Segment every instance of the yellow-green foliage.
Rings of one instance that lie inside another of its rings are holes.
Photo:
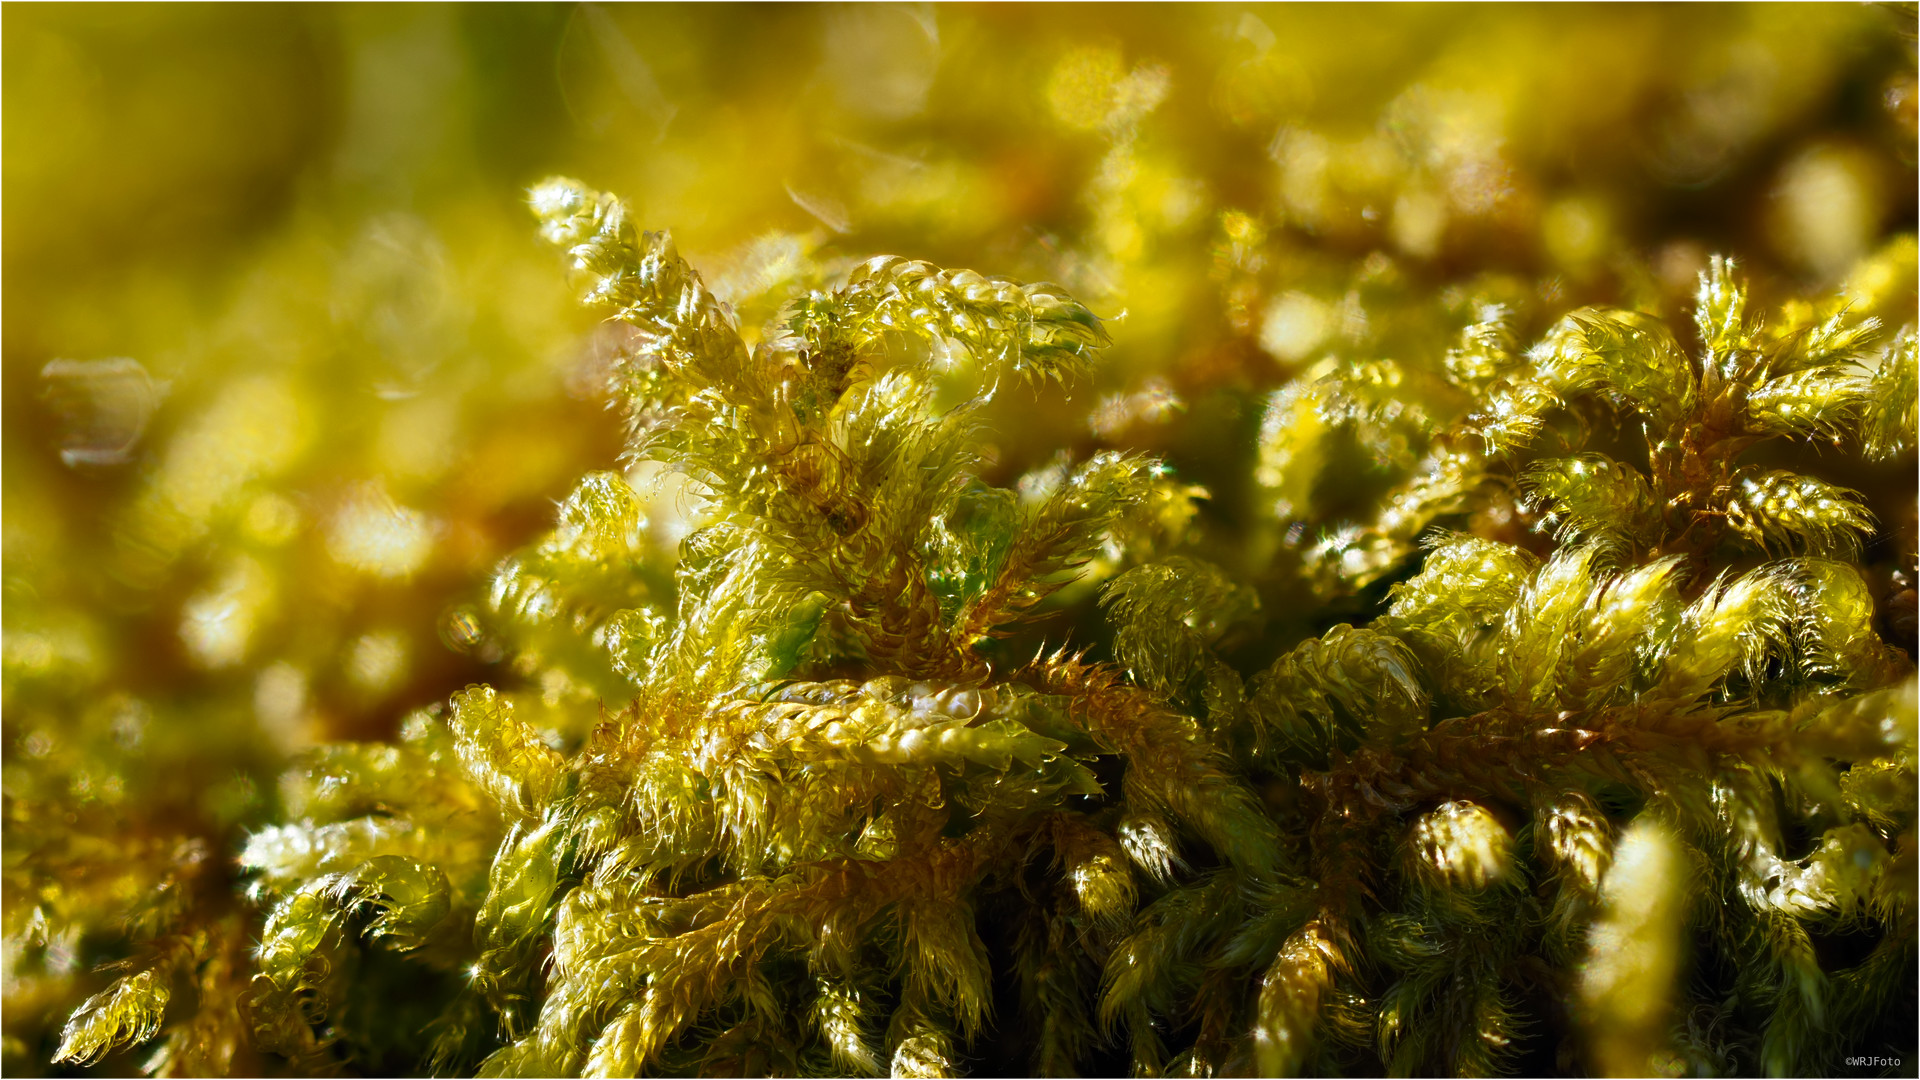
[[[1740,973],[1717,1023],[1751,1025],[1762,1065],[1788,1070],[1873,1022],[1912,948],[1912,813],[1913,665],[1877,637],[1859,574],[1848,562],[1773,551],[1849,556],[1871,524],[1853,493],[1783,470],[1752,479],[1727,444],[1855,432],[1865,380],[1842,365],[1900,355],[1868,319],[1756,342],[1730,263],[1703,277],[1697,358],[1656,318],[1576,311],[1505,368],[1504,431],[1463,475],[1516,475],[1549,543],[1544,558],[1506,543],[1436,530],[1372,627],[1337,626],[1290,649],[1248,682],[1215,649],[1259,619],[1259,592],[1194,556],[1162,554],[1105,584],[1119,670],[1061,652],[996,667],[978,647],[1015,629],[1171,482],[1156,460],[1102,453],[1015,492],[982,481],[974,407],[1020,373],[1072,377],[1107,338],[1097,319],[1057,290],[879,259],[796,303],[780,328],[751,345],[664,235],[636,233],[618,200],[557,179],[533,193],[545,235],[567,249],[587,300],[640,330],[612,376],[629,419],[630,457],[684,474],[699,508],[670,583],[632,555],[649,526],[644,503],[619,475],[592,474],[562,506],[554,534],[500,568],[487,629],[510,652],[534,649],[613,698],[592,721],[543,730],[540,695],[476,686],[412,720],[398,745],[335,745],[310,752],[284,779],[288,823],[254,832],[241,859],[267,912],[247,1007],[254,1046],[313,1069],[346,1052],[328,1019],[367,985],[350,959],[374,946],[449,977],[422,1061],[488,1075],[627,1075],[649,1071],[951,1074],[982,1041],[1019,1031],[1033,1069],[1292,1071],[1353,1066],[1479,1074],[1509,1069],[1548,1016],[1575,1016],[1596,1069],[1634,1073],[1724,1052],[1675,1037],[1683,925]],[[76,1061],[158,1031],[178,948],[124,977],[75,1013],[60,1054]],[[1559,412],[1591,396],[1646,427],[1648,469],[1589,451],[1513,462]],[[1808,934],[1830,925],[1860,927],[1877,941],[1864,965],[1829,971],[1811,957]],[[1392,526],[1377,556],[1302,571],[1353,590],[1416,555]],[[1392,373],[1360,366],[1324,378],[1321,400],[1382,398]],[[1825,832],[1806,855],[1790,857],[1781,801]],[[1577,973],[1543,1013],[1537,972]],[[1343,423],[1389,423],[1358,406]],[[941,388],[960,369],[973,397]]]
[[[729,198],[792,150],[717,107],[679,124],[613,15],[588,6],[567,22],[618,75],[605,97],[659,129],[634,143],[658,176],[632,202],[556,177],[527,193],[550,275],[509,270],[511,242],[449,216],[446,263],[493,262],[484,317],[452,290],[396,315],[389,300],[433,291],[432,242],[388,233],[277,255],[212,336],[241,360],[194,395],[120,494],[104,579],[7,576],[6,1062],[175,1075],[1177,1075],[1808,1074],[1914,1048],[1916,676],[1897,606],[1913,577],[1914,241],[1871,220],[1831,251],[1819,239],[1821,191],[1873,195],[1859,152],[1822,142],[1789,163],[1768,237],[1802,281],[1635,230],[1631,187],[1566,188],[1555,171],[1639,116],[1580,85],[1549,97],[1489,60],[1565,38],[1556,27],[1473,33],[1385,106],[1325,105],[1348,122],[1310,124],[1302,52],[1250,10],[1209,31],[1232,46],[1204,86],[1103,44],[1063,46],[1020,18],[837,13],[825,50],[878,33],[891,54],[946,26],[954,57],[1030,32],[1045,72],[1033,101],[989,97],[941,122],[1018,130],[1026,108],[1093,146],[1071,224],[1032,224],[1017,183],[1048,168],[876,148],[916,68],[822,70],[808,94],[841,93],[844,207],[795,170],[773,204],[834,232],[772,232],[717,257],[696,208],[734,228],[768,206]],[[1765,26],[1676,76],[1621,62],[1620,102],[1681,101],[1639,144],[1677,192],[1766,142],[1812,89],[1790,85],[1752,116],[1749,57],[1799,43],[1788,15],[1740,14]],[[47,401],[119,434],[166,391],[135,364],[49,365]],[[364,464],[331,462],[343,440],[320,410],[337,364],[373,366],[382,411]],[[1181,150],[1179,116],[1221,117],[1272,181],[1257,199]],[[603,447],[559,405],[547,349],[620,414]],[[65,428],[65,469],[105,469],[129,450]],[[125,659],[159,640],[183,654],[174,684]],[[58,549],[9,509],[9,559]],[[563,279],[602,323],[568,325],[552,303]],[[505,352],[494,386],[450,357]],[[963,270],[871,250],[967,253]],[[570,85],[583,126],[597,92]]]

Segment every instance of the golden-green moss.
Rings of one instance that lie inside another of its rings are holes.
[[[687,225],[688,257],[615,198],[560,180],[532,190],[539,225],[605,323],[573,322],[525,229],[446,181],[485,170],[455,153],[410,176],[441,205],[348,228],[348,204],[306,211],[188,347],[39,366],[45,405],[7,450],[6,1064],[126,1069],[134,1043],[155,1072],[830,1073],[1809,1072],[1912,1048],[1914,244],[1884,185],[1911,172],[1911,60],[1870,13],[1752,9],[1606,16],[1406,10],[1393,33],[1359,41],[1342,15],[1259,10],[1117,16],[1114,41],[1077,41],[1045,13],[783,12],[760,30],[591,8],[554,24],[563,63],[608,64],[604,86],[562,66],[570,108],[654,138],[632,183],[649,223]],[[822,29],[813,85],[743,74],[714,100],[688,92],[698,66],[757,44],[813,19]],[[427,15],[403,38],[354,15],[360,60],[445,46]],[[399,145],[367,128],[348,138],[340,176],[373,177]],[[63,293],[31,334],[97,347]],[[1762,210],[1706,210],[1687,189],[1772,194]],[[931,254],[1063,284],[1027,284],[873,250]],[[1437,42],[1412,76],[1380,74],[1422,34]],[[789,107],[845,130],[789,140]],[[631,50],[636,18],[685,56]],[[604,393],[624,419],[620,436],[585,412]],[[1618,95],[1564,77],[1605,62]],[[1592,164],[1628,130],[1639,157]],[[932,81],[904,59],[946,56]]]

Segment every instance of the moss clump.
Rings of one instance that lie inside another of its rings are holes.
[[[612,376],[628,425],[628,461],[677,475],[692,530],[667,574],[651,533],[662,510],[615,473],[584,478],[546,539],[501,564],[474,633],[545,674],[546,690],[475,687],[411,718],[398,744],[335,744],[304,754],[281,781],[286,822],[253,833],[241,858],[267,915],[243,1002],[254,1046],[304,1069],[390,1059],[387,996],[427,1021],[417,1063],[491,1075],[958,1073],[984,1060],[1036,1071],[1498,1073],[1543,1058],[1609,1071],[1805,1070],[1884,1031],[1912,979],[1914,665],[1880,638],[1856,556],[1873,523],[1858,494],[1799,472],[1737,463],[1765,439],[1814,439],[1882,458],[1912,450],[1915,339],[1837,301],[1759,324],[1728,261],[1703,274],[1689,343],[1660,319],[1624,310],[1578,309],[1521,352],[1495,311],[1435,367],[1466,406],[1454,420],[1396,409],[1391,367],[1351,364],[1273,398],[1261,454],[1278,487],[1316,439],[1392,433],[1410,474],[1380,497],[1378,515],[1302,558],[1297,570],[1324,596],[1395,577],[1379,616],[1298,642],[1249,678],[1222,651],[1259,625],[1262,591],[1195,553],[1192,489],[1155,458],[1102,452],[995,488],[981,478],[981,407],[995,395],[1086,371],[1109,336],[1088,310],[1058,289],[882,258],[795,302],[751,344],[664,234],[636,232],[616,199],[556,179],[533,193],[545,237],[566,250],[591,302],[634,330]],[[59,1056],[74,1061],[157,1035],[175,978],[209,971],[219,938],[166,932],[69,1022]],[[1063,588],[1099,581],[1115,660],[1006,651]],[[1586,449],[1560,422],[1591,405],[1643,440],[1643,461]],[[1494,512],[1540,522],[1526,545],[1435,528],[1438,519]],[[596,710],[553,704],[559,682],[592,688]],[[195,1051],[192,1023],[169,1029],[168,1047]],[[1858,955],[1823,963],[1842,938]]]
[[[134,69],[94,58],[117,32],[59,12],[8,23],[9,118],[9,195],[60,189],[70,213],[9,219],[4,720],[4,1072],[217,1074],[1817,1073],[1913,1053],[1915,243],[1894,193],[1913,172],[1911,9],[1752,7],[1571,11],[1299,9],[1115,10],[1094,42],[1078,13],[806,9],[352,10],[314,15],[261,57],[304,50],[337,80],[239,69],[344,100],[337,170],[298,182],[300,210],[242,260],[204,214],[194,263],[125,225],[146,181],[63,163],[57,133],[103,130]],[[150,50],[156,100],[202,101],[221,17],[153,14],[196,50]],[[512,193],[533,158],[593,172],[628,201],[555,180],[532,191],[537,231]],[[140,171],[158,185],[268,161],[150,135],[194,167]],[[445,119],[443,141],[396,140],[399,104]],[[222,300],[193,267],[244,267]]]

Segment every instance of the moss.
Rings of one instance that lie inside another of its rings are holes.
[[[1278,41],[1251,12],[1205,106],[1182,103],[1179,61],[1127,63],[1117,44],[1063,50],[1033,83],[1057,122],[1095,149],[1070,252],[987,250],[983,270],[1043,266],[1070,283],[1027,282],[775,232],[722,258],[689,258],[615,196],[555,178],[528,193],[555,269],[596,315],[575,380],[614,406],[620,433],[604,441],[550,401],[516,418],[514,395],[553,390],[534,364],[491,386],[456,359],[463,346],[510,351],[575,332],[537,285],[478,319],[452,266],[511,262],[488,232],[449,247],[391,221],[331,254],[296,245],[230,330],[280,311],[314,331],[299,360],[207,384],[182,416],[138,362],[49,366],[66,467],[82,479],[142,461],[118,490],[106,585],[20,573],[16,531],[42,561],[52,534],[9,530],[6,925],[9,1064],[122,1070],[135,1049],[166,1075],[425,1071],[495,1075],[1823,1073],[1856,1054],[1912,1054],[1916,678],[1897,598],[1911,587],[1916,365],[1911,235],[1800,252],[1819,286],[1619,235],[1619,190],[1560,191],[1545,168],[1482,185],[1504,158],[1484,100],[1413,86],[1381,111],[1387,138],[1286,125],[1271,145],[1275,210],[1252,212],[1182,176],[1163,118],[1190,107],[1244,126],[1298,114]],[[362,469],[319,464],[351,438],[317,407],[336,355],[392,397]],[[845,207],[817,197],[814,178],[787,184],[794,204],[846,230],[856,209],[966,249],[899,175]],[[1781,174],[1833,178],[1859,161],[1815,146]],[[181,654],[172,683],[127,658],[150,640]],[[825,49],[899,30],[836,22]],[[936,169],[920,179],[964,204],[970,180]],[[573,476],[557,506],[526,507],[561,472]],[[900,72],[862,92],[911,96]]]

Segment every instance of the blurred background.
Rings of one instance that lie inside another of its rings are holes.
[[[144,5],[9,5],[0,24],[4,482],[5,1071],[44,1071],[65,1012],[100,984],[126,918],[200,845],[211,891],[233,890],[226,855],[242,831],[273,813],[273,776],[287,754],[321,740],[389,738],[406,712],[474,681],[508,681],[472,621],[493,565],[552,525],[553,505],[583,472],[616,466],[620,439],[600,393],[609,347],[532,231],[525,189],[554,172],[624,196],[642,227],[668,229],[753,336],[788,297],[877,252],[1063,284],[1104,318],[1117,341],[1094,384],[996,405],[992,480],[1003,484],[1062,450],[1151,449],[1212,493],[1205,515],[1221,535],[1259,527],[1250,460],[1264,395],[1334,351],[1434,362],[1482,304],[1506,304],[1526,341],[1574,305],[1603,302],[1681,316],[1711,252],[1739,257],[1764,307],[1842,286],[1893,325],[1913,320],[1916,106],[1914,5],[1437,6]],[[1882,520],[1911,533],[1911,459],[1881,484],[1906,495]],[[87,836],[118,853],[105,870]]]

